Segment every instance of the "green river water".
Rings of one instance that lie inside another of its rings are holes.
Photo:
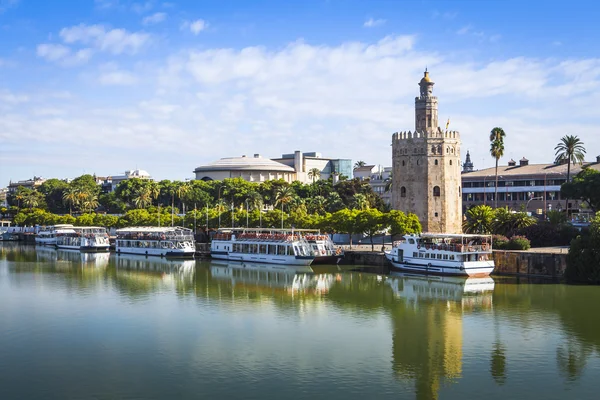
[[[303,270],[281,267],[200,261],[179,261],[110,254],[86,254],[0,242],[0,399],[372,399],[600,399],[600,287],[532,283],[502,278],[460,279],[391,274],[367,268],[324,266]]]

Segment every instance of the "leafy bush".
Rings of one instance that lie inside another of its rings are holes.
[[[565,273],[566,281],[572,283],[600,284],[600,216],[597,216],[592,222],[589,235],[581,235],[572,241],[567,258],[567,267]]]
[[[492,239],[493,243],[492,244],[494,249],[505,250],[509,240],[506,236],[500,235],[493,235]]]
[[[556,225],[546,222],[543,222],[518,230],[518,234],[527,237],[531,242],[532,247],[568,246],[572,240],[578,236],[579,232],[577,229],[569,225]]]
[[[531,243],[530,242],[526,237],[522,236],[512,236],[506,246],[507,251],[508,250],[526,250],[530,248],[531,247]]]

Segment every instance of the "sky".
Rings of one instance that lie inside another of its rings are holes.
[[[461,132],[463,159],[468,149],[477,170],[495,165],[489,151],[489,130],[500,125],[507,133],[502,164],[525,157],[532,163],[552,162],[556,143],[566,134],[577,135],[586,144],[588,161],[600,154],[600,55],[598,51],[600,5],[590,1],[570,2],[490,0],[486,1],[321,0],[275,1],[229,0],[225,1],[83,0],[0,0],[0,188],[12,181],[41,177],[73,178],[82,174],[117,175],[134,168],[146,169],[155,179],[183,180],[192,177],[195,167],[226,157],[257,154],[272,158],[297,150],[391,167],[391,135],[398,131],[414,130],[414,101],[424,69],[428,67],[439,103],[439,124]]]

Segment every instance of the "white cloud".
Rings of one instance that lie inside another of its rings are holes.
[[[458,35],[463,35],[468,33],[472,30],[472,26],[471,25],[467,25],[462,27],[456,32]]]
[[[144,25],[148,25],[155,24],[162,22],[166,19],[167,15],[166,13],[162,12],[158,12],[151,15],[144,18],[143,18],[142,22]]]
[[[350,42],[333,45],[320,45],[297,41],[280,48],[257,46],[238,48],[176,49],[158,66],[144,66],[126,70],[115,64],[105,65],[76,88],[85,95],[62,99],[31,100],[35,95],[19,93],[30,100],[14,107],[5,102],[8,109],[0,120],[0,142],[9,144],[26,159],[42,158],[51,148],[57,158],[71,154],[88,154],[81,159],[69,159],[71,171],[79,171],[82,167],[102,173],[114,173],[104,160],[110,156],[112,165],[122,165],[134,161],[141,167],[152,160],[151,173],[158,178],[180,179],[190,176],[194,167],[221,157],[253,153],[274,157],[293,150],[320,151],[326,156],[358,159],[386,165],[391,164],[390,141],[392,132],[414,129],[414,101],[425,64],[429,67],[440,104],[440,124],[451,116],[451,128],[462,132],[463,154],[469,149],[478,168],[491,164],[485,137],[493,126],[502,126],[507,132],[506,154],[529,158],[532,163],[546,162],[552,158],[554,144],[566,133],[578,133],[591,154],[599,153],[600,141],[595,128],[600,122],[596,108],[600,98],[600,59],[570,59],[518,57],[475,62],[451,52],[439,53],[420,47],[414,36],[388,36],[374,43]],[[92,96],[98,84],[108,85],[109,96]],[[36,171],[34,163],[21,166],[26,176],[11,176],[21,179]],[[61,171],[39,165],[45,175],[58,175]],[[199,155],[197,148],[210,148],[210,152]],[[0,178],[7,180],[11,168],[8,172],[0,171]],[[42,137],[41,145],[25,146]],[[228,137],[227,141],[215,141],[214,137]],[[139,83],[134,91],[127,85]],[[39,111],[60,109],[61,113]],[[370,146],[363,146],[367,137]],[[75,143],[68,138],[79,137]]]
[[[384,25],[386,21],[385,19],[376,19],[370,18],[364,22],[363,26],[366,27],[374,27]]]
[[[36,54],[40,57],[52,62],[56,62],[64,66],[75,66],[85,64],[92,57],[93,53],[92,49],[86,48],[73,52],[70,47],[60,44],[39,44],[37,48]]]
[[[0,105],[14,105],[27,102],[30,98],[26,95],[15,94],[7,90],[0,90]]]
[[[81,24],[76,26],[61,29],[59,34],[65,43],[70,44],[80,43],[86,45],[91,45],[100,50],[116,54],[128,53],[132,54],[137,52],[150,43],[150,35],[142,32],[136,32],[132,33],[122,29],[107,29],[102,25],[89,25]]]
[[[197,35],[202,31],[208,28],[208,23],[201,19],[197,19],[199,20],[191,21],[184,21],[181,25],[181,29],[183,30],[187,30],[191,31],[194,35]]]

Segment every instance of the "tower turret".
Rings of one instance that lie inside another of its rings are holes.
[[[435,83],[430,78],[429,73],[426,68],[423,77],[419,83],[420,89],[420,97],[415,98],[415,128],[417,132],[430,132],[437,129],[438,125],[438,110],[437,97],[433,96],[433,87]]]

